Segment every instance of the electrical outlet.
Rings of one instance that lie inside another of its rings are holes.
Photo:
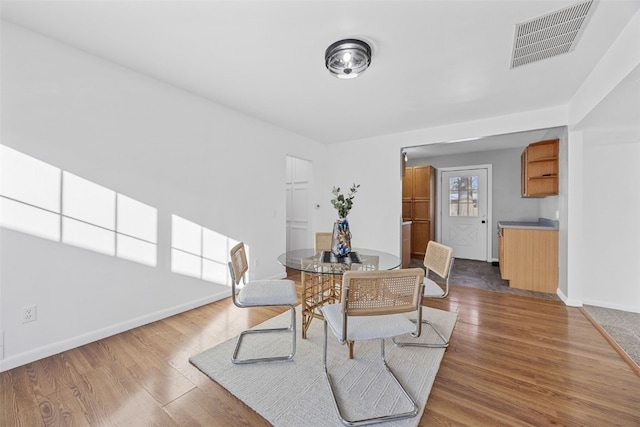
[[[31,305],[29,306],[23,307],[23,312],[22,310],[23,316],[23,323],[26,323],[31,322],[37,320],[37,306],[35,305]]]

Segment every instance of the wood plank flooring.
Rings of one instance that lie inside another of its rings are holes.
[[[458,321],[419,425],[528,426],[556,425],[577,426],[640,426],[640,379],[577,308],[569,308],[559,302],[453,285],[450,297],[444,300],[425,300],[429,306],[458,312]],[[168,426],[269,426],[266,421],[187,362],[190,356],[235,336],[242,330],[255,325],[281,312],[276,309],[239,309],[226,299],[221,301],[56,355],[0,374],[0,426],[132,426],[145,425]]]

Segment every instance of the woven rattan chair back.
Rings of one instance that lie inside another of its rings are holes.
[[[234,285],[238,285],[241,280],[245,280],[244,276],[248,269],[248,264],[246,254],[245,246],[243,242],[240,242],[231,249],[230,254],[231,262],[230,260],[233,283]]]
[[[429,241],[427,247],[424,259],[424,266],[435,273],[443,279],[447,279],[449,274],[453,250],[449,247],[434,241]]]
[[[424,277],[424,271],[420,268],[402,270],[346,271],[343,277],[342,310],[349,316],[383,315],[416,311],[421,301],[421,288]]]
[[[332,236],[332,232],[315,232],[314,248],[316,252],[321,251],[330,251],[331,249]]]

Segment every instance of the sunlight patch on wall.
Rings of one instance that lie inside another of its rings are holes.
[[[108,255],[114,256],[151,266],[157,266],[157,209],[78,176],[0,144],[0,226],[47,239],[61,242]]]
[[[231,282],[228,267],[230,249],[238,242],[230,238],[177,215],[172,215],[171,271],[177,273],[216,283],[231,286]]]
[[[0,225],[5,227],[51,240],[60,241],[60,236],[61,170],[51,165],[0,144],[0,203]]]
[[[157,241],[157,209],[121,194],[117,194],[117,227],[118,231],[116,248],[118,257],[150,265],[156,265]]]

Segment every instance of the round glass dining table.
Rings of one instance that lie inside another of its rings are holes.
[[[400,267],[401,261],[398,256],[385,252],[370,249],[358,248],[354,248],[348,257],[338,258],[324,251],[316,251],[313,249],[308,248],[289,251],[282,254],[278,257],[278,261],[284,266],[298,271],[318,274],[337,275],[341,275],[344,271],[352,269],[367,270],[391,270]],[[323,267],[319,272],[318,267]]]
[[[341,293],[341,275],[347,270],[390,270],[400,267],[402,261],[398,256],[385,252],[370,249],[358,248],[353,248],[352,252],[346,257],[337,257],[330,252],[311,249],[301,249],[289,251],[280,255],[277,260],[286,268],[301,271],[302,299],[302,339],[306,338],[307,332],[313,318],[324,319],[320,310],[323,305],[339,302]],[[350,342],[350,357],[353,357],[353,346]]]

